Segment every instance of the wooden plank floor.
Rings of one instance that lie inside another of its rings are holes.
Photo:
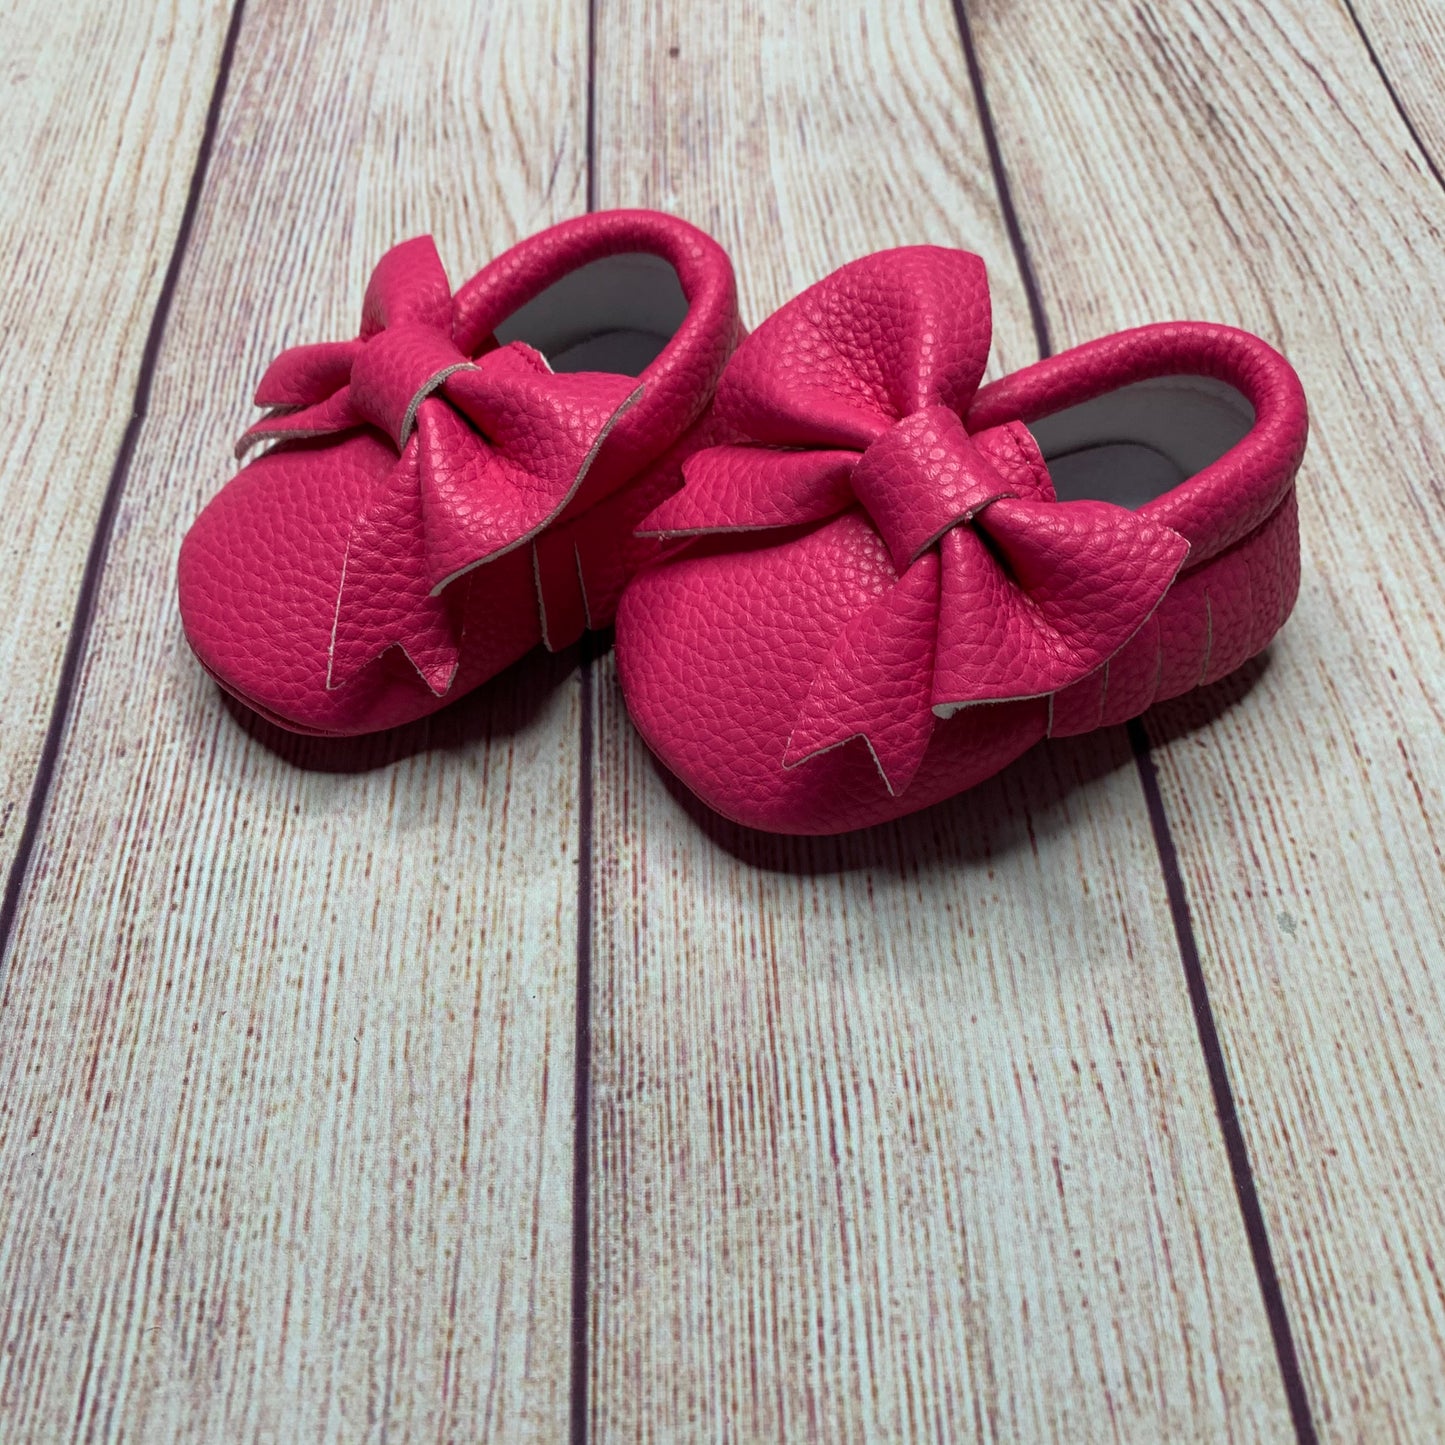
[[[1430,1440],[1445,1438],[1445,945],[1445,605],[1445,365],[1437,335],[1445,315],[1445,24],[1427,0],[1219,0],[1050,7],[953,0],[501,0],[417,8],[391,0],[150,7],[0,0],[0,231],[12,262],[0,371],[23,421],[3,462],[0,777],[0,1440]],[[258,370],[282,344],[346,332],[370,264],[392,240],[431,230],[455,281],[513,240],[588,206],[656,205],[705,225],[734,253],[749,323],[848,257],[908,240],[967,245],[988,260],[996,307],[993,376],[1076,341],[1146,320],[1192,314],[1250,326],[1292,355],[1310,392],[1315,429],[1300,491],[1306,572],[1298,612],[1262,665],[1124,729],[1040,747],[983,789],[898,824],[847,840],[766,840],[713,820],[668,785],[628,726],[606,648],[532,659],[427,724],[346,749],[289,739],[225,706],[186,652],[171,596],[174,553],[188,519],[220,482]]]
[[[958,803],[852,840],[759,840],[681,810],[627,722],[606,664],[597,685],[597,831],[613,843],[597,874],[593,992],[592,1416],[599,1439],[685,1438],[709,1420],[731,1418],[745,1440],[950,1438],[964,1428],[1021,1439],[1195,1438],[1217,1426],[1247,1439],[1288,1431],[1287,1410],[1217,1128],[1137,775],[1118,732],[1054,750]],[[857,253],[912,240],[972,245],[990,263],[999,372],[1035,355],[1027,298],[1008,241],[952,15],[946,7],[753,1],[669,52],[649,37],[683,35],[681,8],[643,0],[603,11],[598,70],[616,80],[598,99],[598,196],[603,204],[674,205],[711,227],[737,258],[744,293],[763,311]],[[894,149],[870,143],[891,124],[906,124],[914,142]],[[820,72],[837,83],[810,103]]]
[[[72,616],[87,581],[86,565],[98,527],[107,526],[108,482],[136,440],[129,401],[148,368],[147,345],[157,333],[156,314],[178,230],[186,221],[188,188],[212,99],[230,12],[223,0],[200,7],[178,1],[131,10],[29,0],[0,10],[0,70],[6,97],[0,158],[0,235],[10,274],[0,305],[0,385],[19,424],[0,464],[0,505],[9,521],[0,540],[0,666],[6,679],[0,745],[0,867],[8,872],[19,848],[60,676],[67,668]]]
[[[1249,12],[1179,4],[1166,34],[1132,11],[1078,11],[1070,48],[1043,72],[1020,59],[1048,41],[1034,10],[981,11],[977,43],[1016,174],[1022,229],[1059,345],[1167,312],[1224,315],[1274,338],[1298,364],[1312,405],[1312,446],[1301,484],[1304,578],[1298,611],[1264,667],[1214,691],[1159,708],[1145,720],[1167,818],[1275,1264],[1317,1427],[1370,1439],[1428,1439],[1445,1431],[1445,1305],[1434,1250],[1445,1229],[1445,994],[1441,710],[1445,663],[1442,351],[1418,343],[1422,316],[1445,317],[1445,198],[1346,14],[1303,1]],[[1080,141],[1110,127],[1137,137],[1133,146],[1100,154]]]

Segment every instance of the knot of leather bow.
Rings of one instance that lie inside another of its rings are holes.
[[[645,531],[661,536],[746,533],[821,524],[860,508],[883,543],[895,574],[872,603],[846,623],[812,678],[781,762],[788,768],[859,736],[866,739],[890,792],[902,793],[923,761],[936,721],[966,706],[1045,697],[1084,679],[1123,647],[1157,607],[1184,563],[1189,544],[1175,532],[1127,509],[1095,500],[1060,502],[1032,436],[1018,421],[970,435],[963,421],[981,379],[991,338],[984,264],[975,255],[938,248],[912,247],[878,254],[844,267],[782,308],[746,340],[724,373],[718,412],[750,441],[699,452],[684,466],[685,488],[646,519]]]
[[[377,264],[366,291],[359,337],[287,349],[267,370],[255,395],[256,404],[272,409],[236,444],[238,457],[259,443],[319,438],[369,425],[389,437],[398,457],[392,472],[374,490],[352,528],[338,590],[327,686],[337,688],[389,647],[400,645],[435,695],[445,695],[457,671],[460,625],[442,594],[451,582],[533,538],[568,506],[611,425],[641,391],[634,379],[605,373],[554,374],[541,354],[520,342],[496,347],[473,359],[454,345],[451,288],[430,236],[393,247]]]

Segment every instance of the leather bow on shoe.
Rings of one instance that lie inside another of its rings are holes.
[[[1190,549],[1179,533],[1101,500],[1060,502],[1032,437],[1019,422],[969,435],[962,419],[981,380],[990,344],[990,309],[983,262],[965,253],[919,246],[881,254],[836,273],[775,313],[736,352],[719,388],[718,413],[750,442],[701,451],[685,465],[686,487],[647,518],[645,532],[666,537],[812,527],[860,506],[885,546],[895,576],[880,578],[877,600],[847,622],[812,678],[781,763],[788,768],[859,736],[866,739],[891,794],[902,793],[920,766],[936,722],[962,707],[1050,695],[1086,677],[1116,654],[1146,621],[1170,587]]]
[[[376,265],[365,295],[360,335],[357,340],[292,347],[267,370],[254,399],[272,412],[241,436],[237,456],[260,443],[318,438],[369,425],[391,438],[397,465],[375,490],[352,527],[337,595],[326,687],[335,689],[393,644],[401,646],[435,696],[445,695],[457,670],[460,639],[442,590],[467,572],[529,541],[567,508],[611,426],[642,390],[631,377],[602,373],[554,374],[541,354],[518,341],[469,358],[453,343],[451,288],[430,236],[393,247]]]

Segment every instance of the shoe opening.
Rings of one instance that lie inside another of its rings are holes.
[[[1254,407],[1240,391],[1224,382],[1201,376],[1174,376],[1137,382],[1027,424],[1042,452],[1060,500],[1097,499],[1134,509],[1163,494],[1219,459],[1247,435],[1255,423]]]
[[[625,253],[602,258],[578,268],[541,292],[494,329],[499,344],[521,341],[539,350],[556,372],[603,371],[638,376],[665,348],[688,314],[688,303],[675,268],[662,257],[645,253]]]

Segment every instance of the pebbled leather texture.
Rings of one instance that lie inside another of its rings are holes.
[[[200,661],[225,689],[271,720],[298,732],[355,735],[415,720],[483,682],[536,645],[565,648],[587,628],[609,624],[628,575],[659,554],[659,545],[635,536],[637,522],[681,483],[681,465],[693,449],[715,439],[708,418],[717,381],[741,334],[731,262],[715,241],[683,221],[651,211],[613,211],[578,217],[519,244],[453,293],[431,239],[425,236],[393,247],[372,272],[355,340],[296,346],[282,353],[262,378],[255,401],[269,412],[242,435],[236,454],[270,446],[217,493],[183,540],[178,567],[179,602],[186,634]],[[521,306],[575,269],[619,252],[660,255],[674,267],[688,303],[688,314],[664,350],[636,377],[598,372],[554,373],[541,355],[519,341],[499,347],[492,331]]]
[[[659,758],[713,808],[746,825],[792,834],[841,832],[912,812],[982,781],[1046,735],[1089,731],[1222,675],[1262,649],[1286,619],[1298,588],[1298,528],[1292,487],[1308,433],[1304,395],[1289,364],[1261,340],[1225,326],[1183,322],[1144,327],[1091,343],[978,389],[991,339],[984,264],[965,252],[910,246],[854,261],[785,305],[738,348],[717,390],[716,423],[737,435],[684,461],[685,486],[646,518],[642,530],[672,550],[628,585],[617,616],[618,672],[633,719]],[[1136,510],[1099,500],[1060,500],[1027,423],[1136,381],[1177,375],[1212,377],[1238,389],[1256,412],[1249,434],[1210,465]]]

